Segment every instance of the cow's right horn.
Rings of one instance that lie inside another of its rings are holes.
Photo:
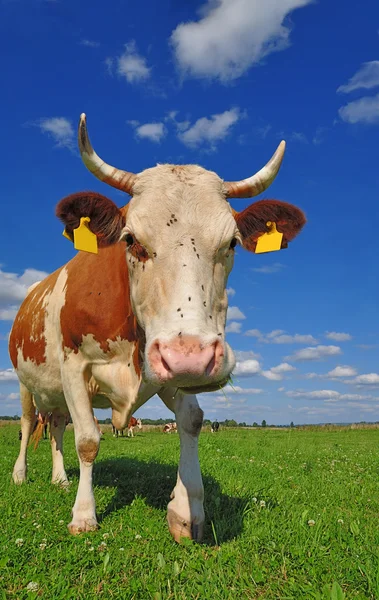
[[[88,136],[86,122],[86,116],[83,112],[80,117],[78,132],[78,141],[80,153],[83,161],[87,168],[100,180],[120,190],[127,191],[131,196],[133,192],[133,188],[136,178],[136,174],[125,171],[111,166],[104,162],[96,153],[93,149]]]

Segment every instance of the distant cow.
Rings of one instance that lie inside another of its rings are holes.
[[[134,437],[134,435],[133,431],[135,427],[138,427],[138,429],[142,429],[142,423],[141,419],[137,419],[133,417],[131,417],[128,423],[128,431],[127,436],[130,437]],[[120,433],[123,438],[124,434],[124,429],[118,430],[112,423],[112,432],[114,437],[118,437]]]
[[[218,432],[219,430],[219,423],[216,421],[211,424],[211,432]]]
[[[26,447],[34,422],[33,395],[39,411],[52,413],[58,425],[50,434],[61,449],[65,414],[71,414],[80,469],[80,478],[69,531],[76,534],[98,528],[92,481],[93,464],[99,451],[100,434],[93,419],[93,408],[112,409],[112,422],[118,430],[125,428],[134,412],[156,394],[175,415],[180,437],[180,459],[177,478],[167,512],[170,532],[176,540],[185,537],[201,539],[204,524],[203,487],[198,458],[198,437],[202,427],[203,413],[196,398],[197,393],[219,390],[227,383],[235,365],[234,353],[224,337],[228,302],[226,287],[238,244],[252,253],[286,248],[306,224],[304,213],[291,204],[273,199],[261,199],[238,211],[228,203],[230,198],[249,198],[262,193],[275,179],[283,159],[286,144],[282,141],[270,161],[255,174],[239,181],[225,181],[215,173],[196,165],[160,164],[136,174],[109,165],[95,153],[88,136],[85,114],[80,119],[78,136],[80,152],[85,165],[99,179],[133,197],[121,207],[97,192],[77,192],[59,201],[56,213],[64,224],[66,236],[81,250],[69,261],[36,285],[23,302],[14,321],[9,340],[10,357],[20,382],[23,439],[13,473],[14,482],[20,483],[26,479]],[[66,479],[62,457],[54,459],[53,478]],[[88,378],[97,382],[93,393],[89,390]],[[33,210],[38,210],[38,199],[32,199]],[[227,168],[240,161],[234,155]]]
[[[163,431],[165,433],[173,433],[171,432],[177,433],[177,426],[176,422],[172,422],[165,425]]]

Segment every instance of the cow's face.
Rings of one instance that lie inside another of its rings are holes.
[[[234,366],[234,355],[225,340],[225,327],[227,304],[226,283],[233,264],[235,246],[241,239],[231,208],[226,200],[222,182],[217,175],[196,166],[182,166],[162,165],[145,171],[138,176],[133,189],[133,197],[128,207],[123,235],[127,245],[126,255],[129,272],[131,297],[133,311],[146,336],[145,359],[145,378],[157,384],[167,383],[182,387],[215,385],[226,380]]]
[[[235,245],[239,244],[254,252],[257,239],[268,230],[268,222],[275,222],[279,231],[283,233],[282,248],[295,236],[306,222],[303,213],[293,205],[273,200],[256,202],[240,213],[233,211],[227,201],[227,197],[248,197],[263,191],[273,180],[280,166],[284,151],[284,142],[280,146],[271,161],[253,177],[239,182],[224,182],[214,173],[193,165],[179,166],[163,164],[136,175],[110,167],[95,154],[87,136],[85,120],[82,116],[79,128],[79,144],[84,162],[100,179],[132,194],[131,202],[121,211],[109,200],[96,194],[72,196],[59,204],[57,213],[70,229],[77,226],[80,216],[90,216],[90,229],[98,235],[100,244],[106,245],[122,239],[126,242],[126,260],[129,273],[130,297],[134,314],[145,335],[144,377],[149,382],[159,386],[167,385],[193,391],[216,389],[225,383],[234,366],[233,352],[225,340],[225,326],[227,306],[226,283],[234,261]]]

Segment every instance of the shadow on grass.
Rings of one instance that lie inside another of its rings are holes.
[[[148,505],[158,509],[165,510],[170,499],[170,495],[176,481],[177,471],[176,465],[139,461],[133,458],[124,457],[120,458],[100,460],[95,463],[94,470],[94,485],[101,487],[116,487],[116,493],[107,507],[98,517],[100,522],[108,515],[132,503],[133,499],[137,496],[145,499]],[[230,540],[239,536],[243,527],[244,510],[249,500],[242,498],[232,497],[222,493],[218,482],[207,474],[203,478],[205,497],[205,523],[203,540],[204,544],[213,546]],[[79,478],[79,469],[67,469],[68,478],[74,477]],[[216,540],[212,526],[212,522],[216,536]]]

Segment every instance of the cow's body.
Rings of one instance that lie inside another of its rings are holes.
[[[170,434],[171,433],[177,433],[177,426],[176,422],[173,422],[166,424],[163,429],[163,432],[166,433]]]
[[[141,419],[136,419],[135,417],[131,417],[129,420],[127,428],[128,428],[127,436],[130,437],[134,437],[134,435],[133,431],[135,427],[142,429],[142,423]],[[124,434],[124,429],[118,430],[112,423],[112,432],[114,437],[119,437],[119,433],[123,438]]]
[[[238,182],[223,182],[216,174],[196,166],[160,165],[136,175],[110,167],[94,153],[86,132],[85,117],[81,117],[78,143],[84,162],[100,179],[134,196],[122,210],[100,194],[85,192],[67,197],[58,204],[57,213],[64,223],[68,237],[73,237],[82,217],[89,217],[89,229],[96,235],[100,247],[98,254],[79,252],[73,259],[30,290],[17,315],[11,332],[9,347],[11,359],[19,377],[22,408],[22,436],[20,453],[12,476],[17,483],[26,478],[26,449],[35,419],[35,404],[39,412],[52,414],[50,434],[53,458],[53,481],[67,483],[62,450],[63,434],[67,416],[71,415],[80,467],[80,480],[69,529],[73,534],[97,528],[91,471],[99,448],[100,433],[93,417],[93,408],[112,408],[112,424],[119,430],[125,428],[133,412],[156,393],[175,414],[180,438],[181,454],[177,481],[168,506],[169,530],[177,541],[182,536],[200,539],[204,522],[203,491],[197,447],[203,416],[194,392],[218,390],[226,383],[235,363],[233,352],[224,339],[227,305],[226,282],[233,265],[235,244],[239,243],[253,252],[258,240],[274,222],[283,233],[282,247],[292,240],[305,223],[304,215],[294,206],[274,200],[262,201],[251,205],[239,213],[232,210],[226,198],[254,196],[264,190],[277,174],[284,152],[283,142],[267,166],[252,177]]]
[[[219,423],[216,421],[211,424],[211,430],[212,434],[214,432],[218,432],[219,430]]]

